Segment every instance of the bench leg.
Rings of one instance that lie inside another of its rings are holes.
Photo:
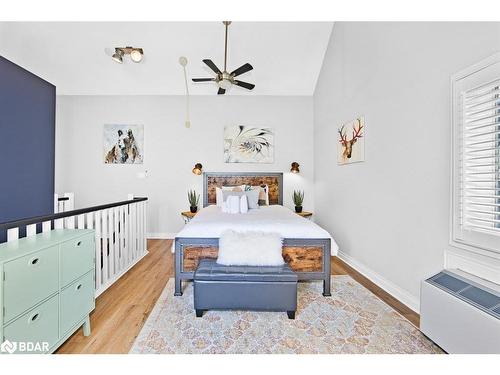
[[[331,296],[330,287],[331,280],[328,276],[328,279],[325,279],[323,282],[323,296],[328,297],[330,297]]]
[[[296,312],[294,311],[287,311],[288,318],[291,319],[295,319],[295,316]]]
[[[196,318],[197,316],[198,318],[203,316],[203,312],[205,311],[198,309],[195,310],[196,314]]]
[[[182,296],[182,282],[180,278],[176,274],[175,281],[175,289],[174,296]]]
[[[324,270],[323,289],[323,296],[328,297],[332,296],[331,295],[330,289],[331,285],[331,254],[330,241],[328,241],[328,243],[324,246],[323,255],[323,266]]]
[[[182,252],[181,247],[177,240],[176,239],[175,248],[175,260],[174,258],[175,264],[175,285],[174,283],[175,289],[174,296],[182,296],[182,282],[180,277],[181,271],[181,262]]]

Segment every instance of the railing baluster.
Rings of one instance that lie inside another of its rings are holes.
[[[135,203],[130,205],[130,229],[131,227],[130,234],[130,246],[128,254],[128,259],[126,260],[130,263],[132,259],[136,248],[136,235],[137,231],[136,224],[136,205]]]
[[[16,240],[19,238],[19,228],[12,228],[7,230],[7,240],[8,242]]]
[[[26,227],[26,235],[27,237],[31,236],[36,235],[37,224],[31,224]]]
[[[95,241],[96,257],[95,261],[96,277],[96,290],[100,290],[103,284],[102,279],[102,262],[103,250],[102,246],[101,223],[101,211],[95,211]]]
[[[118,216],[118,211],[119,213],[118,207],[114,207],[113,210],[113,220],[114,218],[113,227],[114,228],[113,235],[113,263],[115,268],[114,275],[118,275],[121,271],[119,258],[120,252],[119,246],[120,242],[120,234],[118,226],[118,220],[120,219]]]
[[[107,221],[108,231],[107,235],[108,241],[108,268],[109,272],[108,277],[108,281],[113,278],[114,274],[114,250],[113,245],[114,247],[113,240],[113,224],[114,226],[113,219],[113,210],[112,208],[107,210],[108,216],[108,223]]]
[[[42,232],[45,233],[46,233],[52,230],[52,225],[51,221],[44,221],[42,224]]]
[[[114,263],[118,264],[120,271],[124,269],[125,263],[123,260],[123,236],[125,232],[125,228],[123,226],[123,206],[120,206],[115,208],[115,212],[118,217],[118,236],[116,240],[118,250],[116,251],[117,257],[117,261]]]
[[[94,229],[94,212],[91,212],[86,214],[87,218],[86,219],[86,228],[89,229]]]
[[[103,247],[102,256],[103,262],[102,260],[103,277],[102,275],[103,284],[106,285],[109,279],[108,256],[108,224],[107,226],[108,220],[108,210],[102,210],[102,239]]]
[[[143,202],[143,234],[142,238],[143,244],[143,252],[141,255],[147,252],[147,214],[148,202],[146,201]]]
[[[66,227],[68,229],[75,229],[75,216],[73,216],[66,218],[65,228]]]
[[[145,203],[141,202],[139,203],[140,207],[140,220],[139,239],[139,252],[137,253],[137,257],[142,254],[143,254],[145,250],[144,247],[144,240],[143,242],[144,236],[144,230],[145,226],[144,219],[144,204]]]
[[[80,229],[85,229],[85,215],[83,214],[79,215],[78,214],[77,221],[77,228]]]
[[[54,229],[64,229],[64,219],[62,218],[60,219],[58,219],[54,220]]]

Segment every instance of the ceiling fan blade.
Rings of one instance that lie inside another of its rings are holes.
[[[215,78],[192,78],[192,81],[195,82],[202,82],[215,81]]]
[[[203,62],[212,69],[215,73],[220,74],[222,74],[218,67],[209,59],[204,59]]]
[[[246,63],[232,72],[230,74],[234,77],[238,76],[249,71],[253,69],[252,65],[248,63]]]
[[[226,93],[225,92],[226,90],[222,88],[219,88],[218,92],[217,93],[218,95],[222,95]]]
[[[247,89],[250,90],[251,90],[256,86],[253,84],[241,81],[235,80],[234,79],[234,84]]]

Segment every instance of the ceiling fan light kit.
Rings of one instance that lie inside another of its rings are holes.
[[[130,55],[131,60],[136,63],[138,63],[142,61],[144,54],[144,52],[142,48],[127,47],[115,47],[115,52],[112,56],[112,59],[116,62],[122,64],[123,62],[123,56],[126,55]]]
[[[256,86],[253,84],[237,80],[234,78],[240,75],[252,70],[253,68],[251,64],[247,63],[238,68],[230,73],[227,70],[227,55],[228,27],[231,23],[231,21],[224,21],[225,29],[225,42],[224,65],[224,70],[222,71],[209,59],[204,59],[203,61],[210,69],[216,73],[216,78],[192,78],[193,82],[215,82],[219,88],[217,94],[222,95],[233,85],[239,86],[249,90],[251,90]]]

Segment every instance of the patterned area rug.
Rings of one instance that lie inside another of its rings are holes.
[[[322,282],[300,282],[298,292],[298,308],[295,320],[289,320],[285,312],[207,311],[202,318],[196,318],[193,307],[193,284],[188,282],[182,297],[174,297],[173,279],[170,279],[158,301],[130,351],[132,353],[295,353],[442,353],[440,349],[424,336],[411,323],[349,276],[333,276],[332,281],[332,297],[325,298],[321,295],[322,289]]]

